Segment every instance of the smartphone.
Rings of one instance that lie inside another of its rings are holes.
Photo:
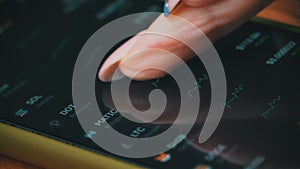
[[[300,138],[299,89],[300,39],[299,28],[285,29],[290,27],[282,25],[271,25],[260,22],[248,22],[235,31],[217,41],[214,45],[223,64],[227,82],[227,97],[223,116],[214,134],[205,143],[199,143],[198,139],[210,105],[211,91],[209,77],[201,61],[194,58],[187,62],[197,80],[195,86],[201,94],[201,104],[197,121],[188,135],[178,135],[168,145],[171,149],[146,158],[127,158],[110,153],[93,142],[92,137],[101,134],[94,131],[84,131],[78,121],[72,97],[72,75],[77,57],[86,40],[96,31],[108,22],[127,14],[146,11],[161,12],[163,2],[156,0],[147,2],[118,0],[109,1],[81,0],[42,1],[16,0],[14,1],[0,1],[0,42],[1,46],[0,79],[0,153],[34,164],[43,168],[111,168],[207,169],[299,169]],[[102,122],[95,121],[96,125],[110,126],[124,135],[137,138],[150,137],[160,134],[169,128],[176,117],[180,102],[178,88],[173,78],[168,75],[160,78],[142,82],[133,81],[130,87],[130,95],[133,105],[142,110],[149,108],[148,93],[157,88],[165,92],[167,97],[166,116],[162,116],[153,123],[145,124],[137,124],[123,117],[115,107],[111,99],[110,84],[99,81],[95,74],[95,91],[99,108],[103,112],[108,112],[109,116]],[[126,151],[135,146],[129,143],[123,143],[119,146]],[[79,110],[88,109],[91,104],[88,100]],[[195,91],[191,89],[188,93],[192,97]]]

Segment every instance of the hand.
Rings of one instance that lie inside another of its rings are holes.
[[[149,68],[160,66],[168,70],[177,65],[171,57],[161,56],[158,54],[155,55],[149,51],[140,53],[136,51],[146,50],[144,49],[156,48],[166,50],[174,54],[184,60],[188,60],[193,56],[193,52],[186,46],[177,40],[162,36],[145,34],[137,35],[128,41],[110,55],[104,63],[99,71],[98,76],[102,81],[110,81],[115,70],[120,70],[121,74],[125,75],[136,80],[147,80],[163,76],[165,72],[155,69],[151,69]],[[271,0],[183,0],[173,12],[172,10],[172,14],[182,18],[194,24],[199,29],[212,41],[214,41],[232,31],[252,17],[259,11],[273,1]],[[160,30],[161,33],[170,34],[177,34],[185,37],[187,40],[195,38],[190,30],[184,25],[179,25],[168,17],[160,15],[150,26],[146,31],[156,30]]]

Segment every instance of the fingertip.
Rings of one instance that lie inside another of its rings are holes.
[[[110,55],[105,61],[101,67],[98,73],[98,79],[104,82],[110,82],[108,81],[119,79],[123,77],[123,74],[118,70],[118,66],[121,60],[125,57],[132,47],[137,41],[140,38],[136,36],[134,37],[125,43]],[[115,73],[115,75],[113,74]],[[114,75],[114,78],[113,76]]]
[[[114,73],[118,66],[118,63],[117,62],[113,64],[105,63],[103,65],[100,69],[98,73],[98,77],[100,81],[101,80],[103,82],[108,82],[112,80],[112,77]]]

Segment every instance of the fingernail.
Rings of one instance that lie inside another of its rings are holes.
[[[168,0],[165,0],[163,9],[164,13],[164,15],[166,18],[169,14],[169,12],[168,5],[169,7]]]

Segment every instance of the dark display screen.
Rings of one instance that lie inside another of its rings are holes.
[[[84,132],[77,119],[72,100],[72,74],[77,57],[86,40],[96,31],[110,21],[127,14],[146,11],[161,12],[162,8],[162,2],[157,0],[140,2],[136,0],[127,1],[123,0],[107,0],[82,0],[32,1],[28,0],[8,1],[0,1],[0,54],[1,58],[0,67],[0,122],[15,126],[92,151],[117,158],[143,167],[169,169],[179,168],[196,169],[299,169],[300,165],[299,157],[300,149],[300,116],[298,108],[300,84],[299,76],[300,68],[300,34],[273,27],[250,22],[245,24],[237,30],[216,42],[215,46],[223,63],[227,80],[227,98],[222,119],[217,129],[209,140],[201,144],[197,142],[210,102],[210,85],[208,75],[200,60],[194,59],[187,62],[197,80],[194,85],[201,92],[201,106],[196,124],[181,143],[175,141],[184,136],[179,135],[170,144],[174,147],[169,151],[153,157],[137,159],[124,158],[115,156],[103,150],[92,141],[91,136],[98,134],[94,131]],[[122,133],[131,137],[150,137],[166,130],[174,120],[180,99],[177,86],[172,78],[168,75],[160,78],[142,82],[133,82],[130,88],[132,103],[141,109],[145,109],[150,106],[147,98],[150,91],[154,89],[160,89],[164,91],[168,99],[165,114],[153,123],[141,125],[131,122],[119,114],[112,103],[110,92],[110,83],[104,83],[98,80],[95,75],[96,94],[99,107],[104,112],[110,112],[104,121],[95,121],[95,125],[102,126],[109,125]],[[91,105],[88,101],[85,105],[79,109],[83,111]],[[124,149],[130,149],[131,144],[123,143]],[[192,96],[195,89],[186,92]],[[139,133],[135,132],[138,128]]]

